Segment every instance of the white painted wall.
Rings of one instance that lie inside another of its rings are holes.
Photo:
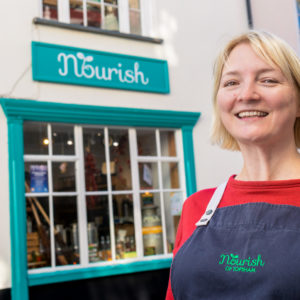
[[[251,4],[253,17],[253,24],[255,29],[260,29],[270,31],[286,40],[300,55],[299,32],[299,28],[297,16],[296,4],[296,0],[251,0]]]
[[[191,0],[187,2],[168,0],[161,1],[157,0],[153,9],[156,13],[155,30],[158,36],[164,39],[164,43],[160,45],[150,43],[100,35],[38,25],[34,25],[31,20],[39,14],[39,0],[33,1],[22,1],[16,6],[13,0],[2,3],[1,12],[14,11],[14,18],[8,13],[2,13],[0,20],[1,51],[0,60],[0,96],[5,97],[69,103],[154,109],[179,110],[201,112],[202,115],[194,130],[194,143],[197,179],[197,185],[199,189],[215,186],[223,181],[232,174],[238,172],[242,163],[239,153],[225,151],[211,145],[209,141],[209,132],[211,124],[212,108],[211,102],[212,86],[212,69],[215,56],[222,45],[233,36],[247,29],[247,18],[245,1],[239,0]],[[83,48],[163,59],[167,60],[169,64],[169,69],[171,93],[166,95],[66,85],[33,82],[31,71],[31,44],[32,40],[43,42],[74,46]],[[0,118],[0,173],[1,178],[0,187],[1,192],[0,211],[0,288],[10,287],[10,264],[9,219],[7,152],[5,116],[1,113]],[[255,23],[258,24],[258,14],[255,12]],[[255,0],[257,4],[268,0]],[[293,39],[294,35],[289,37],[297,44]],[[260,9],[256,5],[255,10]],[[264,11],[270,13],[270,9]],[[4,272],[2,267],[4,261]],[[286,2],[291,0],[281,0]]]

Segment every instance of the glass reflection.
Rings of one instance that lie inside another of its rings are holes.
[[[138,155],[143,156],[155,156],[157,155],[156,146],[156,141],[155,130],[139,129],[137,131],[136,129],[137,137],[138,151]]]
[[[76,24],[83,25],[83,9],[82,0],[70,0],[70,23],[72,24]]]
[[[157,189],[159,188],[158,181],[158,174],[157,163],[139,163],[139,175],[140,185],[140,189]]]
[[[87,16],[88,26],[93,27],[100,28],[101,26],[101,8],[100,3],[87,3]]]
[[[52,20],[56,20],[58,19],[57,6],[57,0],[43,0],[43,18],[45,19]]]
[[[110,230],[109,223],[109,217],[108,196],[86,196],[87,209],[87,213],[88,225],[87,224],[88,235],[89,262],[109,261],[112,259],[111,254]]]
[[[167,244],[167,248],[168,254],[172,252],[174,248],[175,238],[180,218],[182,207],[183,201],[181,192],[166,192],[163,194],[164,200],[165,217],[166,223]]]
[[[129,7],[132,9],[139,9],[140,7],[140,0],[129,0]]]
[[[135,233],[134,228],[133,208],[133,204],[132,195],[117,195],[113,197],[113,206],[115,229],[116,255],[116,259],[127,259],[136,257]]]
[[[163,188],[167,189],[172,188],[179,188],[179,180],[178,167],[178,163],[172,162],[171,163],[167,162],[162,162],[162,172]]]
[[[48,198],[44,197],[26,197],[26,204],[27,226],[27,258],[28,268],[31,269],[46,267],[51,266],[51,258],[50,235],[49,212],[49,205]]]
[[[55,192],[59,192],[76,191],[75,176],[75,166],[74,162],[53,162],[52,165],[52,175],[53,183],[53,191]]]
[[[48,147],[49,143],[47,131],[47,125],[46,123],[34,122],[24,122],[23,126],[24,146],[24,155],[28,154],[47,155],[48,153]]]
[[[143,240],[144,254],[145,256],[161,254],[163,253],[163,243],[162,230],[161,219],[160,198],[159,193],[154,193],[146,192],[141,195],[142,219],[142,226]]]
[[[176,151],[175,136],[175,132],[173,131],[160,131],[160,137],[161,151],[161,155],[164,156],[176,156]]]
[[[141,20],[140,13],[141,12],[137,11],[130,10],[130,33],[134,34],[141,35]]]
[[[119,29],[118,13],[118,9],[111,6],[105,6],[104,26],[104,29],[118,31]]]
[[[104,137],[104,133],[103,129],[91,128],[84,128],[83,131],[84,151],[85,173],[85,177],[86,191],[90,191],[107,190],[107,173],[105,153]]]
[[[129,148],[128,134],[128,130],[110,129],[109,132],[109,142],[110,160],[111,160],[110,164],[110,168],[112,184],[112,190],[130,190],[132,186],[131,173],[130,157]]]
[[[52,127],[52,134],[53,154],[56,155],[74,155],[75,151],[74,138],[74,127],[72,126],[60,124],[53,124]]]

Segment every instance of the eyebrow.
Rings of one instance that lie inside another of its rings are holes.
[[[263,73],[273,72],[276,71],[274,68],[262,68],[264,69],[260,69],[258,73],[259,75]],[[239,75],[240,72],[235,70],[231,71],[229,71],[223,74],[222,77],[230,75]]]

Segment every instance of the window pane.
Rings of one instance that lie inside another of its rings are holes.
[[[164,156],[176,156],[176,151],[175,136],[175,132],[173,131],[160,131],[160,137],[161,151],[161,155]]]
[[[140,189],[157,189],[159,188],[158,181],[158,172],[157,163],[139,163],[139,175],[140,185]]]
[[[30,162],[25,163],[25,187],[26,193],[44,193],[49,191],[48,188],[48,172],[47,163],[45,162]]]
[[[87,210],[88,228],[88,240],[89,258],[89,262],[106,261],[111,260],[111,247],[110,238],[109,217],[108,196],[88,196],[86,199]]]
[[[133,208],[133,204],[132,195],[117,195],[113,197],[113,205],[115,228],[116,254],[116,259],[125,259],[132,258],[136,257],[135,234],[134,227]]]
[[[48,19],[56,20],[58,19],[57,8],[57,0],[43,0],[43,18]]]
[[[77,215],[77,210],[76,197],[53,197],[54,209],[54,215],[55,237],[56,261],[56,265],[73,265],[79,263],[79,243]]]
[[[83,131],[84,152],[85,172],[85,177],[86,191],[107,190],[107,175],[105,154],[104,135],[103,129],[91,128],[84,128]]]
[[[132,186],[131,177],[130,155],[129,153],[128,130],[110,129],[109,132],[109,138],[110,160],[110,168],[112,183],[112,190],[130,190]]]
[[[117,31],[119,30],[118,15],[118,9],[111,6],[105,6],[105,12],[104,25],[104,29]]]
[[[88,26],[100,28],[101,26],[101,8],[100,3],[87,3],[87,16]]]
[[[24,142],[24,154],[33,154],[44,155],[48,154],[48,148],[49,142],[47,132],[47,124],[45,123],[33,122],[24,122],[23,128]]]
[[[141,195],[142,219],[142,226],[144,253],[145,257],[146,256],[150,255],[163,254],[163,249],[162,228],[161,223],[160,200],[159,193],[145,193]]]
[[[130,10],[130,33],[134,34],[141,35],[141,18],[140,13],[141,12],[137,11]]]
[[[163,188],[166,189],[175,188],[179,188],[179,180],[178,167],[178,163],[174,163],[162,162],[162,172]]]
[[[75,127],[66,125],[58,124],[60,125],[53,124],[52,127],[52,133],[53,153],[55,155],[74,155],[74,128]]]
[[[164,198],[164,204],[165,214],[166,226],[168,253],[170,253],[173,251],[176,233],[181,213],[182,205],[183,204],[182,193],[178,192],[166,192],[163,194]]]
[[[73,24],[78,24],[83,25],[83,9],[82,0],[70,0],[70,23]]]
[[[140,7],[140,0],[129,0],[129,7],[135,9],[139,9]]]
[[[28,268],[31,269],[51,266],[50,243],[49,224],[44,216],[44,215],[49,216],[49,207],[48,198],[27,197],[26,200],[27,226],[27,254]]]
[[[104,0],[104,3],[115,4],[113,5],[118,5],[118,0]]]
[[[155,130],[146,130],[140,129],[142,130],[136,130],[137,136],[138,151],[138,155],[143,156],[156,156],[157,154],[156,147],[156,143]]]
[[[74,162],[54,162],[52,163],[53,183],[53,191],[56,192],[61,192],[76,191],[75,178],[75,167]]]

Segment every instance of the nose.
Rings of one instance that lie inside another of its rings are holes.
[[[251,81],[246,81],[240,85],[240,88],[239,93],[237,96],[238,100],[241,101],[246,101],[259,100],[260,98],[255,82]]]

